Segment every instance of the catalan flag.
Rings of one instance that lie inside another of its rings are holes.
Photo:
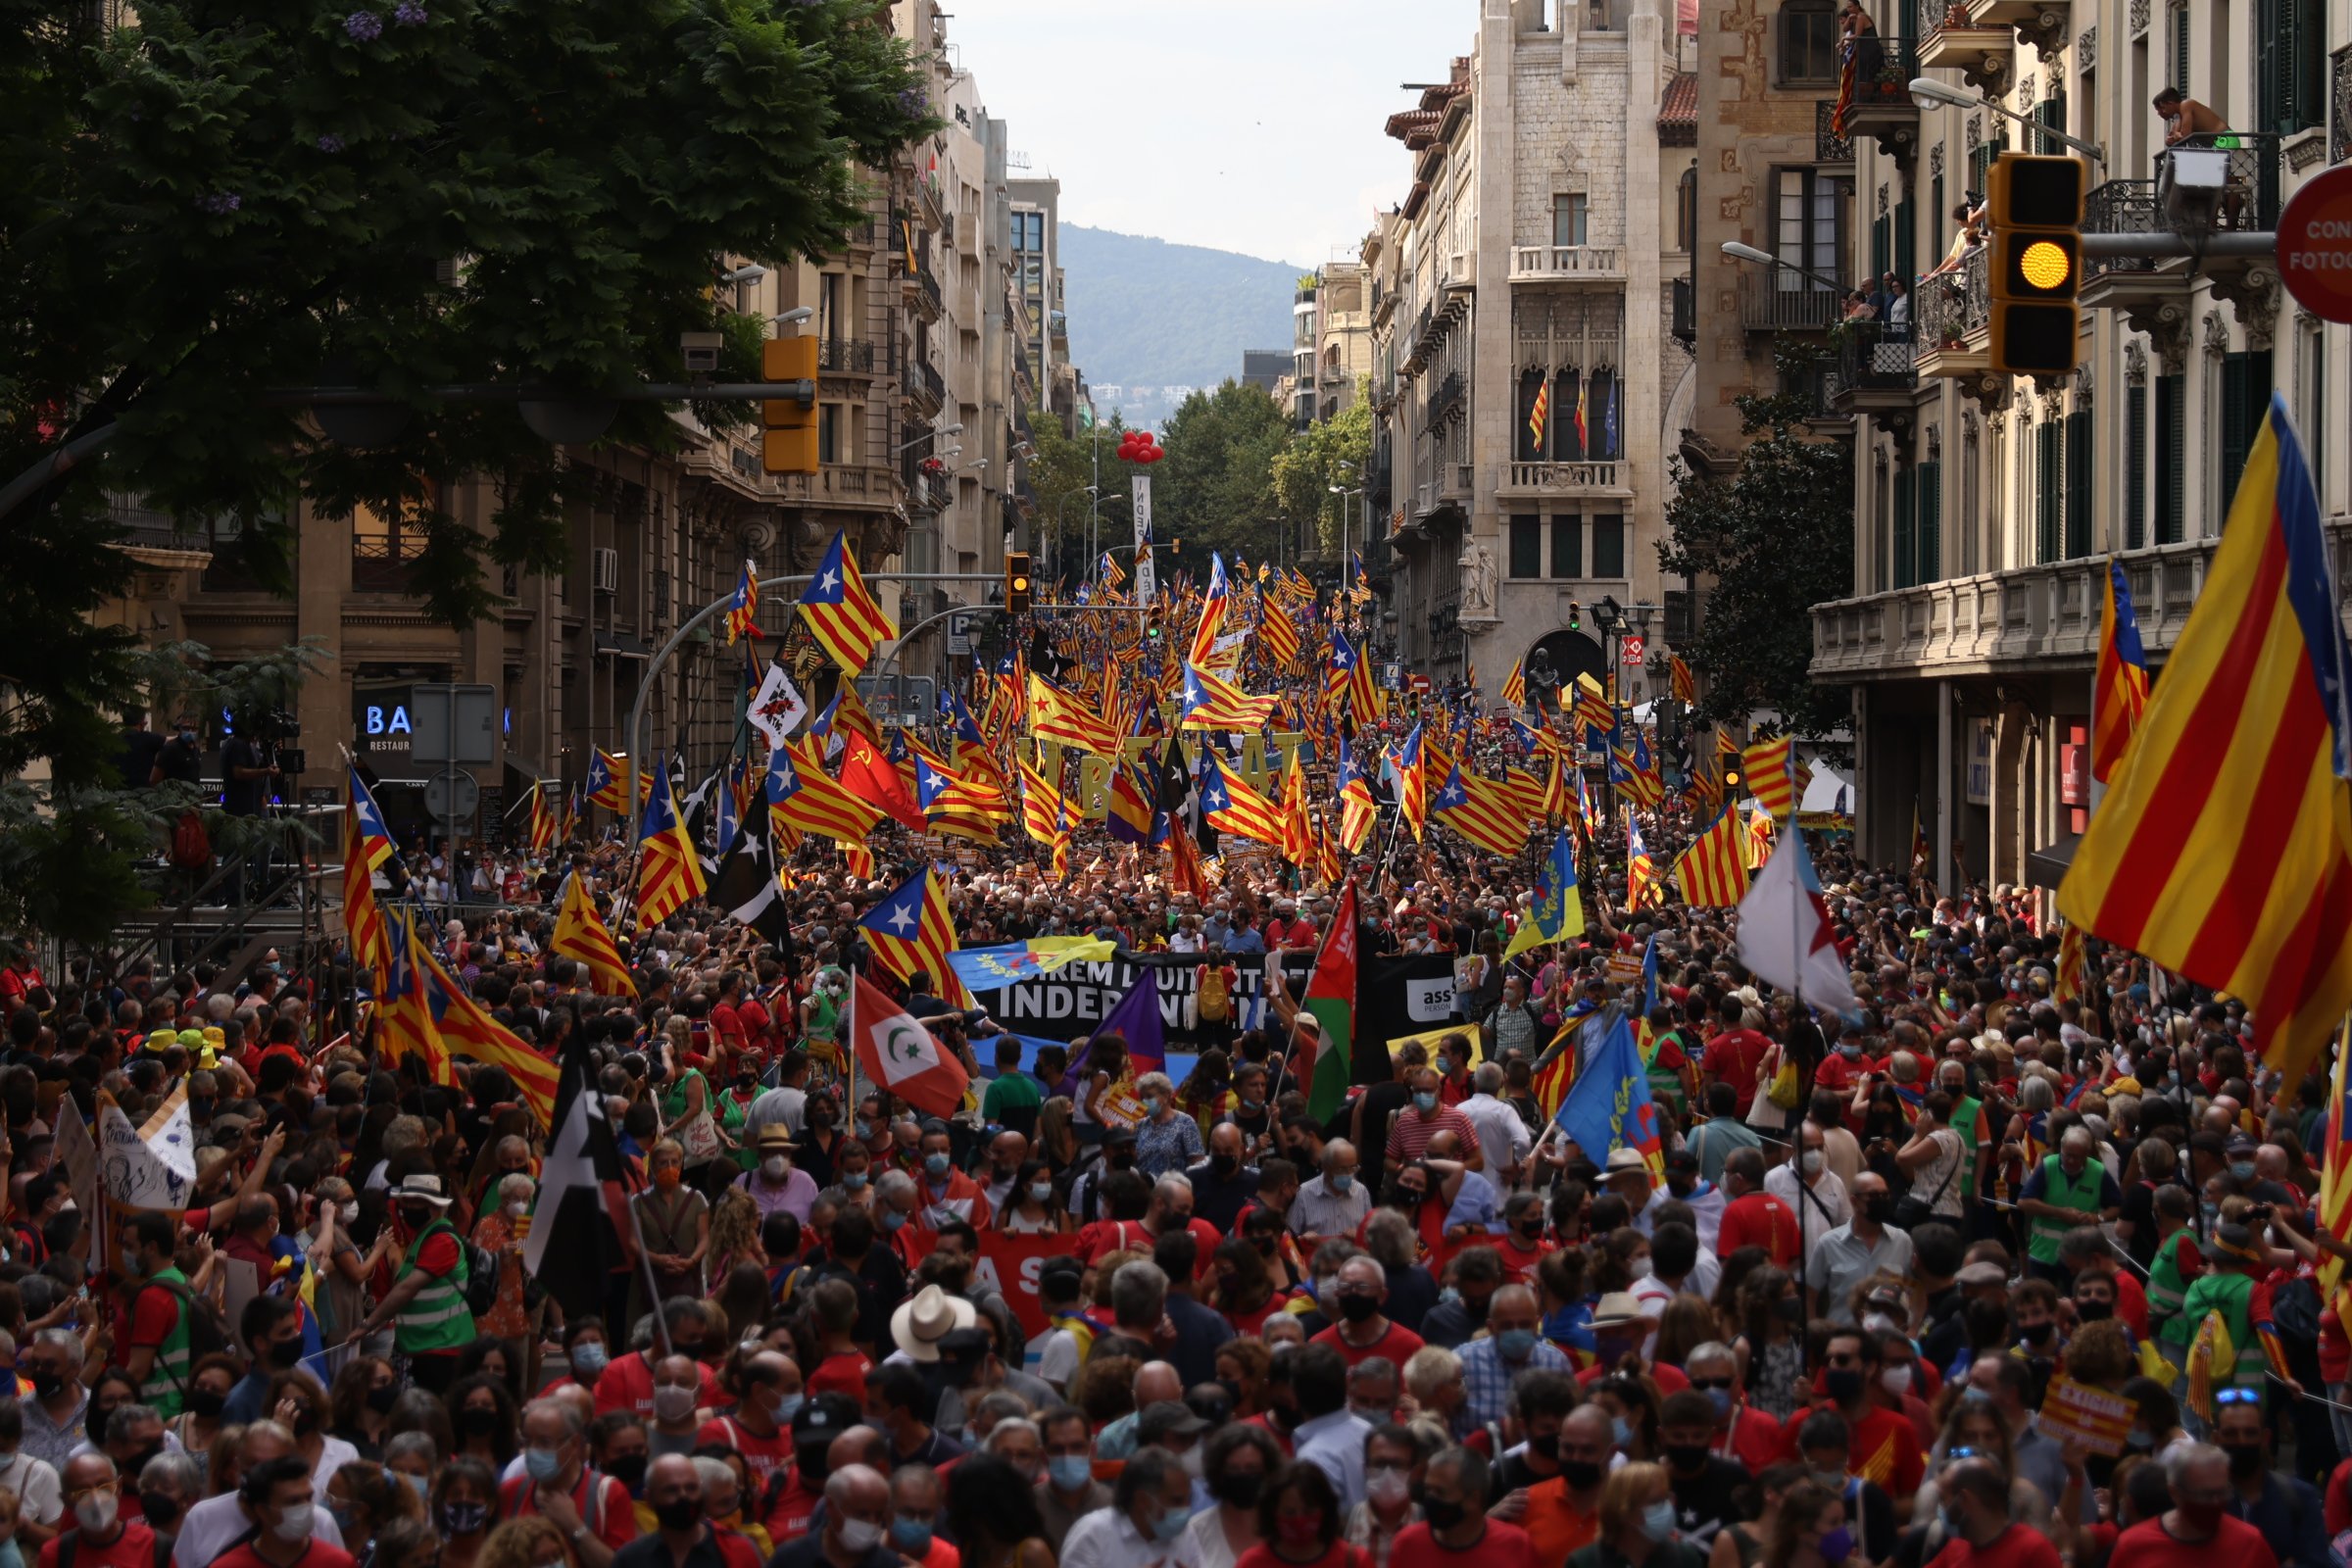
[[[1126,573],[1109,551],[1104,551],[1101,557],[1098,565],[1098,578],[1113,590],[1121,588],[1126,580]]]
[[[1260,614],[1257,632],[1259,656],[1270,669],[1281,670],[1289,668],[1298,656],[1301,645],[1298,629],[1280,601],[1260,593]]]
[[[756,637],[760,588],[756,563],[747,559],[743,564],[736,589],[725,613],[728,646],[746,637]]]
[[[638,993],[632,974],[618,953],[613,937],[595,907],[584,874],[575,871],[565,879],[564,897],[550,946],[553,954],[587,964],[590,985],[598,995],[637,997]]]
[[[1637,820],[1628,815],[1628,906],[1637,911],[1662,903],[1662,884],[1654,862],[1647,851]]]
[[[1524,676],[1524,660],[1515,662],[1503,681],[1500,693],[1502,701],[1513,709],[1523,708],[1527,700]]]
[[[1748,889],[1747,865],[1743,858],[1737,811],[1728,805],[1677,859],[1674,873],[1685,903],[1695,907],[1736,908]]]
[[[1679,654],[1669,654],[1669,671],[1670,691],[1674,700],[1685,705],[1690,705],[1696,703],[1695,680],[1690,667]]]
[[[1654,809],[1663,802],[1663,783],[1649,753],[1646,740],[1631,722],[1623,725],[1619,743],[1612,748],[1610,770],[1612,783],[1640,808]]]
[[[382,978],[392,960],[391,937],[372,888],[372,872],[393,858],[396,851],[378,807],[356,769],[349,770],[343,871],[343,918],[355,963]]]
[[[1050,846],[1054,843],[1062,809],[1062,796],[1060,790],[1025,759],[1019,765],[1023,808],[1022,821],[1025,834],[1039,845]]]
[[[1182,692],[1183,715],[1180,726],[1184,730],[1251,731],[1261,729],[1271,717],[1276,698],[1251,696],[1214,672],[1188,661],[1184,665]]]
[[[1519,808],[1515,795],[1503,786],[1473,774],[1466,774],[1458,761],[1449,771],[1440,791],[1431,801],[1431,815],[1477,847],[1498,855],[1515,855],[1525,844],[1530,828],[1529,818]]]
[[[431,960],[407,912],[396,908],[384,912],[390,956],[373,1020],[373,1045],[385,1061],[416,1060],[432,1083],[447,1086],[454,1083],[454,1073],[425,996],[422,969]]]
[[[1540,459],[1544,456],[1549,407],[1549,384],[1547,378],[1539,382],[1529,420],[1528,429],[1536,456]]]
[[[561,808],[549,800],[547,781],[534,781],[530,804],[529,834],[528,847],[532,852],[544,854],[558,843],[561,830]]]
[[[2148,701],[2149,679],[2127,577],[2121,562],[2110,559],[2104,581],[2099,648],[2094,678],[2092,777],[2100,783],[2108,782],[2138,725]]]
[[[2068,921],[2062,929],[2053,996],[2057,1002],[2087,1002],[2091,995],[2090,973],[2084,934],[2079,925]]]
[[[1411,828],[1417,841],[1425,839],[1428,805],[1423,726],[1416,722],[1407,735],[1396,763],[1397,804],[1406,824]]]
[[[2352,1144],[2347,1144],[2347,1063],[2352,1060],[2352,1020],[2348,1020],[2338,1037],[2329,1091],[2326,1100],[2326,1151],[2317,1212],[2319,1223],[2339,1241],[2352,1242]],[[2323,1252],[2318,1271],[2321,1296],[2348,1331],[2352,1331],[2352,1285],[2346,1285],[2344,1259],[2331,1252]]]
[[[1279,808],[1283,836],[1279,846],[1285,858],[1302,870],[1311,869],[1315,858],[1314,835],[1307,809],[1305,772],[1299,749],[1294,747],[1285,772]]]
[[[639,932],[650,929],[706,893],[707,886],[698,852],[672,803],[667,769],[659,767],[653,769],[652,791],[644,816],[639,846],[636,921]]]
[[[1597,840],[1602,826],[1602,819],[1592,801],[1582,767],[1573,768],[1575,782],[1578,816],[1587,840]]]
[[[1591,745],[1590,737],[1595,733],[1607,735],[1616,729],[1616,713],[1600,684],[1589,672],[1579,674],[1572,687],[1563,689],[1563,709],[1571,716],[1573,736],[1580,728],[1584,733],[1582,744]]]
[[[1212,752],[1209,756],[1209,770],[1201,791],[1201,805],[1204,820],[1221,834],[1229,834],[1278,848],[1285,842],[1281,813],[1275,804],[1253,788]]]
[[[895,623],[866,588],[843,530],[838,530],[799,602],[802,618],[831,660],[850,677],[862,670],[880,641],[897,636]]]
[[[1326,697],[1345,698],[1349,716],[1358,727],[1376,720],[1381,711],[1377,690],[1372,680],[1368,662],[1341,630],[1335,627],[1330,634],[1330,665],[1326,678]]]
[[[1220,553],[1212,553],[1211,570],[1188,659],[1195,664],[1205,665],[1211,662],[1226,612],[1229,593],[1226,573]]]
[[[770,818],[778,827],[832,838],[843,843],[861,843],[874,832],[884,813],[878,807],[852,794],[823,770],[819,743],[804,736],[770,756],[764,788]]]
[[[1745,858],[1747,869],[1754,871],[1768,861],[1772,855],[1776,837],[1775,820],[1768,812],[1757,810],[1747,813]]]
[[[1590,456],[1589,423],[1589,392],[1592,376],[1579,372],[1578,377],[1578,392],[1574,415],[1574,424],[1577,434],[1578,452],[1580,456]]]
[[[967,1009],[975,1004],[948,958],[959,946],[948,905],[946,887],[936,872],[927,866],[889,894],[858,922],[883,969],[904,983],[911,983],[916,976],[925,975],[940,988],[936,994],[953,1005]]]
[[[1080,700],[1033,671],[1029,678],[1031,733],[1036,739],[1051,740],[1103,757],[1115,757],[1119,751],[1119,736],[1112,726]]]
[[[1050,846],[1050,874],[1055,883],[1065,882],[1068,876],[1070,852],[1074,828],[1074,821],[1070,798],[1065,794],[1060,800],[1056,815],[1055,830]]]
[[[914,761],[915,795],[931,831],[993,845],[998,841],[1000,828],[1008,813],[1006,798],[993,783],[957,775],[919,756]]]
[[[1171,895],[1191,894],[1195,899],[1205,900],[1209,897],[1210,885],[1201,864],[1198,844],[1192,832],[1179,827],[1168,835],[1169,860],[1168,884]]]
[[[1364,775],[1355,762],[1349,742],[1344,738],[1339,742],[1338,795],[1342,809],[1337,839],[1348,855],[1359,853],[1371,833],[1377,819],[1377,808]]]
[[[2265,1064],[2297,1084],[2352,1002],[2352,651],[2346,647],[2310,471],[2283,402],[2275,394],[2197,600],[2059,890],[2060,911],[2094,935],[2249,1004]]]
[[[1795,810],[1797,802],[1797,766],[1791,736],[1785,735],[1748,744],[1740,754],[1749,792],[1773,819],[1786,819]]]

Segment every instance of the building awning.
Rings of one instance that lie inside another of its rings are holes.
[[[2070,833],[2042,848],[2029,853],[2027,859],[2028,881],[2034,885],[2056,890],[2063,880],[2081,841],[2080,835]]]

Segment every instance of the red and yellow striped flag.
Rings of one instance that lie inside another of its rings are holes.
[[[1527,700],[1524,676],[1524,660],[1514,662],[1502,684],[1500,694],[1502,701],[1514,709],[1523,708]]]
[[[1694,704],[1696,700],[1694,676],[1690,666],[1679,654],[1669,654],[1670,692],[1675,701],[1687,705]]]
[[[1693,906],[1731,908],[1737,906],[1748,889],[1747,866],[1743,860],[1736,811],[1727,808],[1686,850],[1675,865],[1675,875],[1686,904]]]
[[[1787,818],[1795,810],[1797,798],[1796,767],[1792,737],[1786,735],[1750,744],[1740,753],[1748,790],[1770,816],[1776,819]]]
[[[564,897],[550,946],[551,953],[585,963],[589,972],[589,984],[598,995],[637,997],[638,993],[631,972],[619,955],[611,932],[595,908],[584,872],[575,871],[566,878]]]

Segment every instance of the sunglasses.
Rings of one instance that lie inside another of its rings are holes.
[[[2213,1397],[2218,1405],[2242,1404],[2259,1406],[2261,1402],[2260,1390],[2236,1388],[2227,1388],[2214,1391]]]

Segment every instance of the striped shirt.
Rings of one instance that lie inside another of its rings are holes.
[[[1409,1107],[1398,1114],[1389,1131],[1386,1146],[1386,1160],[1390,1165],[1420,1160],[1426,1153],[1430,1142],[1440,1131],[1450,1130],[1456,1134],[1461,1157],[1465,1159],[1481,1148],[1476,1127],[1459,1108],[1442,1105],[1435,1113],[1425,1116],[1415,1107]]]

